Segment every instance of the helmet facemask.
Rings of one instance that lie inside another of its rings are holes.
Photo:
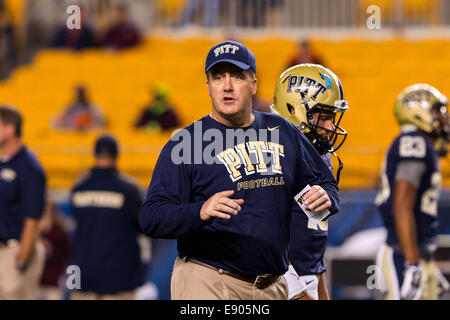
[[[435,139],[435,148],[441,157],[445,157],[448,152],[448,145],[450,142],[450,119],[448,113],[447,104],[436,102],[432,107],[433,122],[432,124],[433,130],[430,136]]]
[[[344,112],[348,110],[348,105],[346,101],[337,101],[336,103],[337,107],[333,107],[325,104],[317,103],[311,108],[305,103],[307,123],[303,122],[299,123],[299,129],[304,132],[315,148],[320,154],[333,153],[337,151],[342,146],[346,139],[347,135],[347,131],[340,126]],[[331,128],[322,126],[325,122],[331,120]]]
[[[343,165],[335,151],[341,147],[347,136],[347,132],[340,125],[344,112],[349,110],[348,102],[344,100],[344,94],[342,84],[336,75],[328,69],[320,65],[314,64],[301,64],[292,67],[284,71],[277,80],[274,97],[274,103],[271,107],[272,112],[281,116],[296,126],[309,140],[320,154],[332,153],[337,159],[339,163],[339,167],[336,174],[336,178],[338,182]],[[329,120],[320,120],[324,116],[328,117]],[[332,124],[327,123],[330,119]]]

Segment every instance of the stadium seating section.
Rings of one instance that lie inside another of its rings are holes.
[[[25,116],[25,141],[39,156],[48,174],[50,187],[67,189],[83,171],[92,165],[92,145],[99,133],[106,132],[115,134],[121,143],[122,155],[118,166],[129,174],[137,178],[143,186],[148,186],[159,152],[171,135],[136,131],[131,124],[142,108],[150,99],[152,86],[158,82],[170,86],[172,100],[184,124],[187,125],[210,112],[211,106],[205,85],[204,62],[208,49],[220,39],[211,40],[191,38],[180,40],[149,38],[142,46],[125,52],[109,52],[94,50],[81,52],[44,50],[38,54],[32,64],[18,68],[10,79],[0,84],[0,100],[18,106]],[[393,113],[393,104],[398,93],[406,86],[419,82],[428,82],[450,96],[450,41],[437,40],[411,41],[393,39],[381,41],[352,40],[331,41],[327,40],[313,40],[311,46],[323,57],[325,62],[342,80],[346,97],[350,105],[350,110],[344,117],[342,125],[351,133],[339,154],[345,165],[341,182],[341,188],[369,188],[377,185],[379,169],[384,153],[398,129]],[[72,133],[53,131],[49,125],[53,117],[73,100],[73,88],[78,84],[86,85],[91,100],[104,111],[108,120],[108,129],[86,133]],[[259,80],[259,94],[271,102],[276,79],[297,47],[295,41],[278,39],[248,40],[241,40],[256,54]],[[450,161],[443,162],[444,184],[450,185]]]

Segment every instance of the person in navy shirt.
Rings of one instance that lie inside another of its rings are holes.
[[[290,67],[281,74],[277,82],[274,97],[274,103],[271,107],[272,112],[280,115],[290,121],[302,131],[320,154],[327,167],[333,172],[331,154],[336,155],[336,151],[341,147],[347,136],[347,132],[339,126],[344,114],[349,108],[348,104],[344,97],[344,91],[340,80],[334,72],[320,65],[306,63]],[[318,223],[307,217],[299,205],[295,204],[292,212],[290,258],[290,264],[288,272],[284,275],[288,283],[289,293],[289,299],[296,300],[315,299],[328,300],[329,296],[326,284],[325,273],[327,269],[324,260],[328,236],[328,219],[318,222]],[[338,182],[342,165],[337,169],[337,176]]]
[[[43,245],[37,239],[38,220],[43,214],[45,204],[46,182],[46,176],[36,157],[22,142],[22,116],[16,108],[7,106],[0,106],[0,299],[37,299],[40,277],[43,269],[45,256]]]
[[[178,256],[175,262],[171,282],[172,299],[287,299],[287,286],[283,275],[288,267],[289,230],[291,211],[295,195],[308,185],[312,188],[303,198],[310,209],[317,212],[328,209],[332,215],[339,210],[336,180],[306,137],[292,124],[280,116],[252,111],[251,100],[257,89],[255,56],[243,45],[233,41],[225,41],[214,46],[208,53],[205,66],[208,92],[212,102],[212,113],[175,134],[162,150],[153,173],[152,179],[140,215],[140,223],[144,232],[150,237],[178,239]]]
[[[80,288],[76,288],[71,293],[71,299],[82,300],[100,299],[111,300],[116,299],[127,300],[135,298],[136,289],[143,283],[143,264],[141,260],[140,249],[137,238],[141,234],[138,222],[138,215],[142,201],[142,196],[137,184],[129,178],[120,173],[116,167],[118,155],[118,144],[114,137],[107,135],[99,138],[95,145],[95,165],[72,189],[70,197],[70,203],[76,222],[74,253],[72,264],[78,266],[81,274]]]
[[[375,201],[377,205],[387,232],[386,242],[381,246],[377,255],[377,264],[381,270],[383,280],[378,284],[386,300],[408,300],[425,299],[438,300],[439,282],[442,278],[434,260],[434,254],[437,248],[438,214],[438,203],[442,180],[439,156],[446,156],[450,136],[450,122],[447,108],[448,102],[447,98],[435,88],[427,84],[416,84],[406,88],[398,95],[395,106],[395,115],[402,131],[393,141],[385,156],[381,174],[381,187]]]

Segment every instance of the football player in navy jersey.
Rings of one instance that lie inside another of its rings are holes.
[[[447,110],[448,99],[435,88],[426,84],[417,84],[404,89],[397,98],[395,106],[395,115],[401,129],[400,133],[394,140],[387,153],[382,167],[381,188],[376,199],[387,233],[386,243],[380,248],[377,257],[377,263],[382,270],[384,289],[386,293],[385,299],[438,299],[438,270],[433,260],[433,256],[437,246],[436,240],[438,224],[437,206],[441,187],[441,173],[439,157],[445,156],[449,139],[449,118]]]
[[[271,107],[272,112],[281,115],[294,124],[303,132],[319,153],[329,170],[333,172],[331,154],[341,147],[348,133],[339,125],[343,115],[349,108],[348,103],[344,99],[342,84],[336,75],[328,69],[316,64],[301,64],[292,67],[283,72],[277,82],[274,97],[274,103]],[[298,204],[294,204],[292,212],[290,232],[290,250],[289,255],[290,265],[288,270],[284,276],[287,280],[289,291],[289,299],[297,300],[304,299],[326,300],[330,298],[326,286],[325,275],[326,267],[323,260],[328,238],[328,224],[327,219],[316,224],[306,216]],[[337,174],[338,178],[343,164],[339,161],[340,165]]]

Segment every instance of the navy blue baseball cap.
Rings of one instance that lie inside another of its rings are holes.
[[[96,156],[103,155],[115,157],[117,157],[119,152],[118,148],[118,144],[116,140],[113,136],[109,135],[104,135],[100,137],[96,140],[95,147],[95,154]]]
[[[207,56],[205,64],[205,74],[215,65],[221,62],[227,62],[233,64],[244,70],[252,69],[255,74],[256,72],[256,63],[254,54],[242,44],[231,40],[227,40],[216,45],[210,50]]]

